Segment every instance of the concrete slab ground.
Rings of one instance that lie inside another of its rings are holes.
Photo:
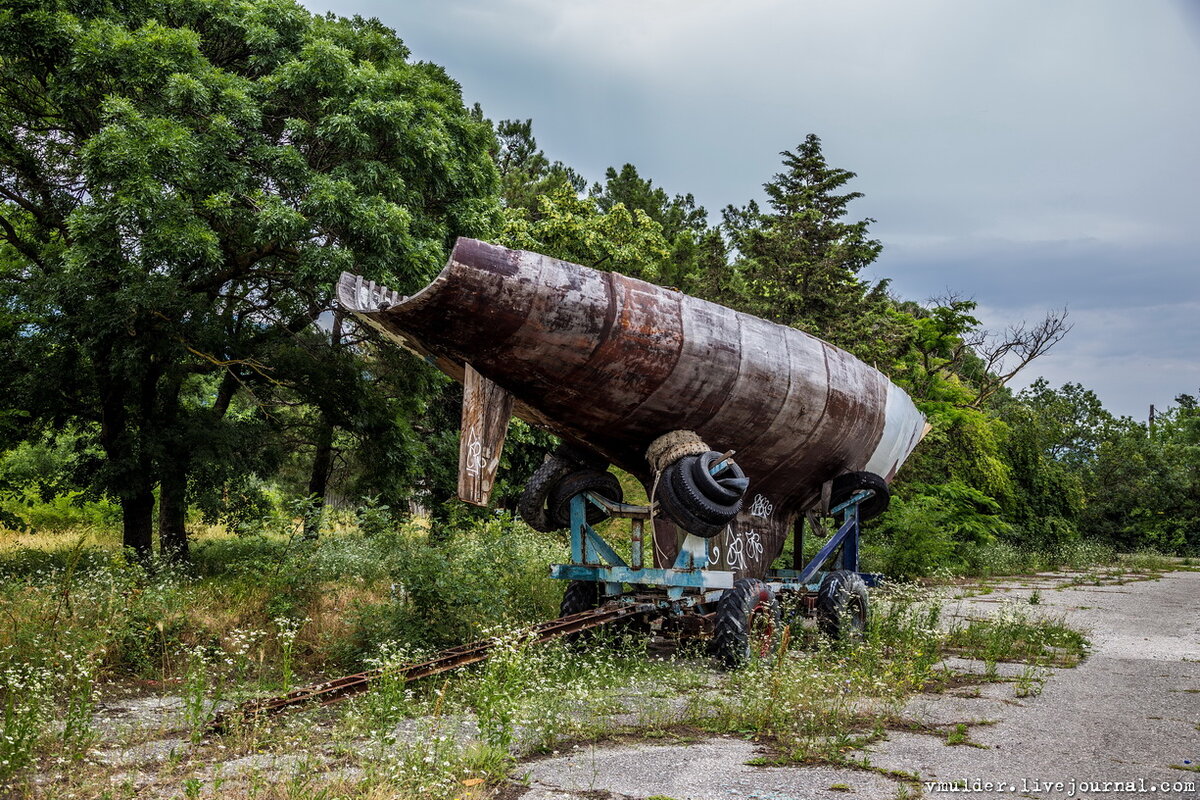
[[[1118,587],[1072,586],[1039,593],[1041,607],[1088,631],[1094,652],[1077,668],[1057,671],[1046,679],[1041,695],[990,708],[987,713],[996,715],[996,724],[972,729],[971,738],[987,748],[945,747],[929,737],[893,734],[871,752],[872,764],[915,772],[930,780],[1005,783],[1005,789],[972,793],[973,797],[1071,798],[1071,780],[1075,780],[1075,797],[1200,797],[1200,793],[1174,790],[1176,782],[1200,783],[1199,773],[1171,768],[1200,764],[1200,661],[1200,573],[1182,572]],[[968,612],[989,613],[988,596],[962,601]],[[1012,589],[1007,596],[1026,599],[1032,590]],[[1080,786],[1100,782],[1100,791],[1079,792]],[[1105,791],[1104,782],[1132,784]],[[926,789],[931,797],[952,792]],[[1151,782],[1159,784],[1157,791],[1149,791]],[[1046,788],[1043,783],[1066,784]]]
[[[969,738],[981,746],[948,746],[938,737],[894,731],[867,752],[873,766],[922,776],[926,798],[964,796],[964,781],[971,797],[1036,798],[1040,800],[1200,799],[1200,772],[1175,769],[1200,763],[1200,572],[1179,572],[1117,586],[1072,585],[1070,574],[1040,576],[1036,582],[1017,580],[1001,583],[997,593],[956,601],[955,614],[984,616],[996,610],[998,596],[1025,602],[1037,590],[1039,612],[1059,616],[1089,632],[1093,653],[1075,669],[1044,670],[1041,695],[1015,697],[1012,684],[990,684],[976,698],[962,693],[917,696],[910,702],[905,714],[931,723],[974,722]],[[903,798],[911,788],[874,772],[816,767],[756,767],[745,764],[758,753],[753,742],[720,738],[696,743],[667,745],[597,745],[517,767],[529,779],[523,800],[663,797],[678,800],[861,798]]]
[[[680,800],[812,800],[843,799],[849,794],[857,798],[895,798],[897,789],[890,779],[866,771],[825,767],[752,767],[745,763],[762,753],[754,743],[738,739],[718,738],[698,743],[662,745],[643,744],[581,748],[564,757],[538,762],[528,766],[531,789],[521,800],[560,800],[603,797],[618,800],[659,796]]]

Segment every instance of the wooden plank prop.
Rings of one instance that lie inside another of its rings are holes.
[[[512,395],[476,371],[469,363],[465,367],[459,461],[458,496],[462,501],[481,506],[488,505],[512,411]]]

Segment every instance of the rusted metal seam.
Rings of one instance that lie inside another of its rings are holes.
[[[789,334],[791,329],[784,328],[781,332],[781,337],[783,341],[788,380],[787,387],[783,394],[779,407],[768,423],[762,426],[760,433],[752,439],[742,444],[738,450],[744,453],[752,453],[755,445],[767,435],[771,434],[777,437],[780,433],[772,430],[775,423],[785,411],[789,410],[789,402],[796,377],[792,368],[792,353],[789,342],[791,338]]]
[[[829,360],[828,344],[820,340],[821,345],[820,349],[825,370],[825,397],[816,420],[802,440],[798,442],[792,450],[792,456],[804,449],[809,441],[816,435],[827,414],[829,406],[829,397],[833,390]],[[787,461],[781,461],[780,465],[773,470],[759,477],[760,481],[768,482],[770,478],[791,466]]]

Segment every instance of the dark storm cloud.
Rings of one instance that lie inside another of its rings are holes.
[[[365,0],[309,1],[314,10],[379,16],[405,39],[416,57],[442,64],[492,119],[533,117],[540,145],[595,180],[607,166],[631,162],[670,192],[691,192],[711,211],[757,197],[779,164],[778,154],[813,131],[822,137],[830,163],[859,173],[852,187],[867,195],[851,209],[877,220],[873,230],[886,247],[874,273],[891,276],[902,295],[921,299],[951,289],[974,297],[994,315],[1036,315],[1038,308],[1070,304],[1077,327],[1044,371],[1099,388],[1107,403],[1127,414],[1200,385],[1194,312],[1200,290],[1200,225],[1200,81],[1200,14],[1190,2],[992,0],[988,2],[835,2],[675,0],[416,0],[399,4]]]

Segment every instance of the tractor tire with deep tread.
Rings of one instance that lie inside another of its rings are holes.
[[[571,499],[582,492],[592,492],[615,502],[623,502],[623,492],[617,477],[611,473],[588,469],[579,469],[559,478],[549,490],[546,514],[549,522],[559,528],[569,528],[571,524]],[[608,517],[607,511],[591,503],[586,504],[586,518],[589,524],[597,524]]]
[[[568,584],[561,602],[559,616],[563,617],[597,608],[601,605],[600,584],[594,581],[574,580]]]
[[[830,509],[850,499],[858,491],[868,489],[873,491],[874,495],[859,505],[859,521],[866,521],[878,516],[886,511],[890,502],[890,494],[887,483],[881,476],[870,472],[851,472],[839,476],[833,480],[830,499]]]
[[[744,578],[735,582],[733,587],[725,591],[718,602],[713,643],[713,653],[718,662],[727,669],[738,669],[755,658],[770,657],[779,648],[782,626],[779,602],[772,590],[762,581],[752,578]]]
[[[869,604],[868,589],[860,574],[849,570],[837,570],[826,574],[821,583],[816,603],[817,620],[820,631],[835,642],[860,641],[865,638]]]
[[[600,584],[594,581],[574,580],[568,584],[560,604],[559,618],[598,608],[602,602]],[[593,631],[583,631],[578,633],[569,634],[563,637],[564,641],[571,645],[577,645],[583,643]]]

